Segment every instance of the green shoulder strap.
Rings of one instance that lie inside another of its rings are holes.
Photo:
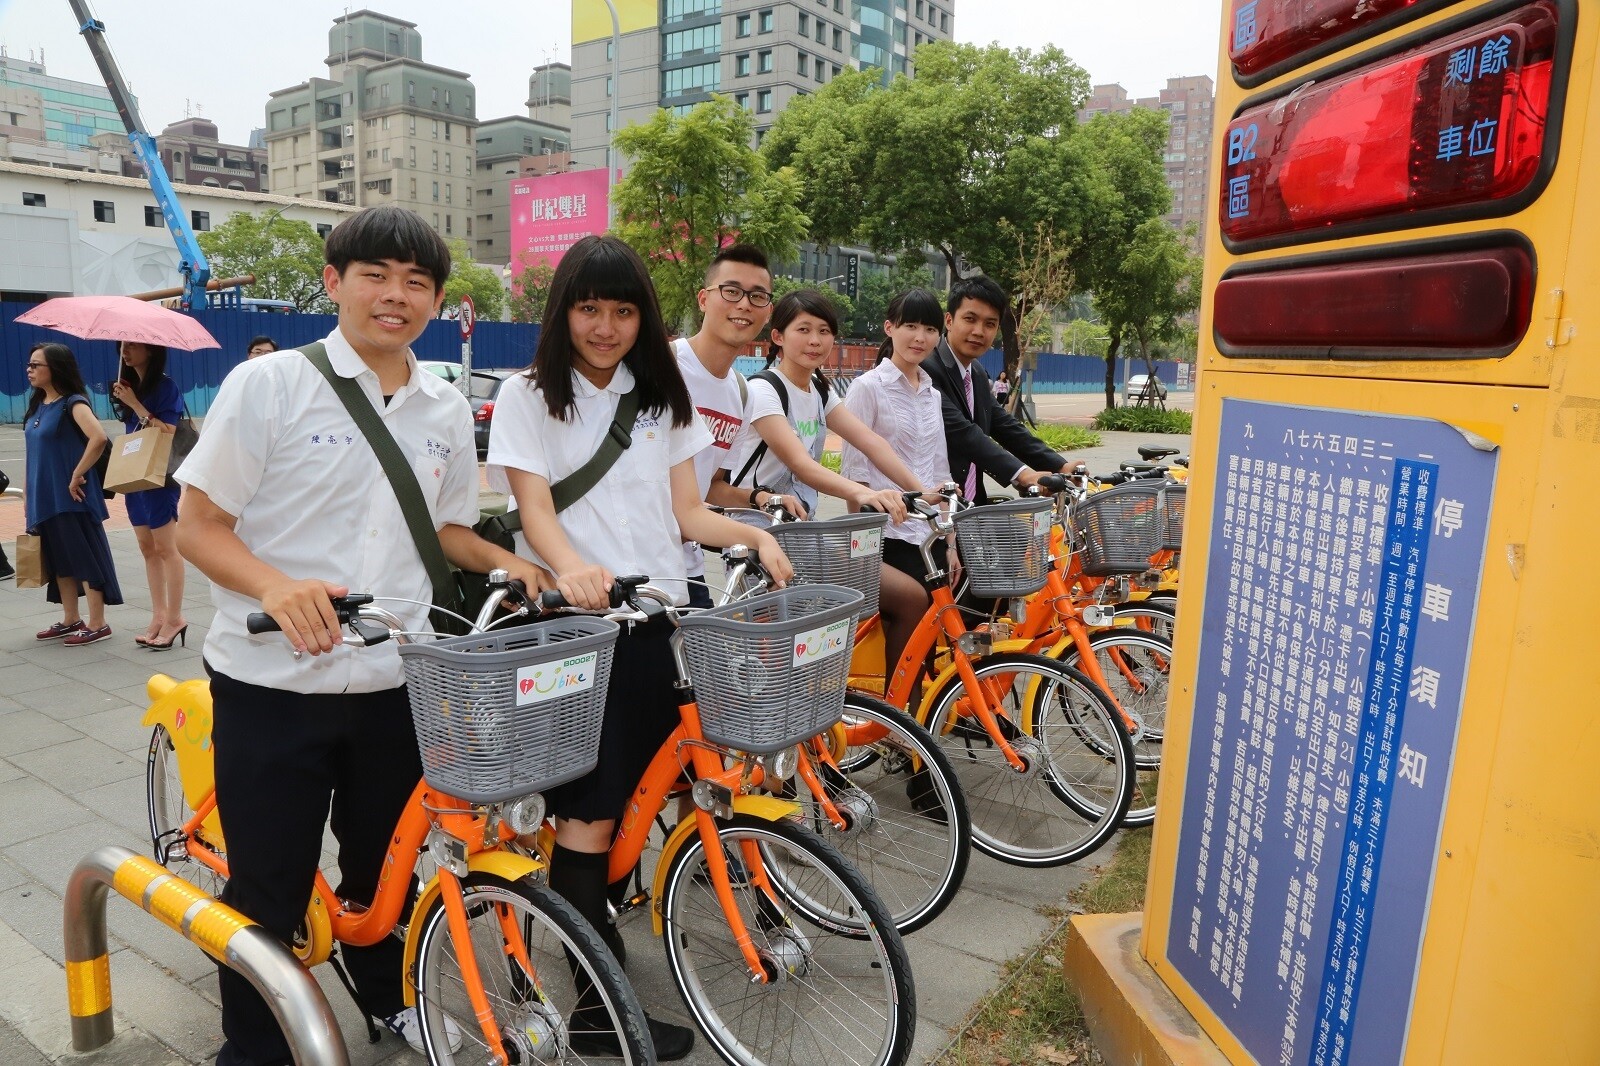
[[[326,379],[375,453],[398,500],[407,525],[430,579],[436,605],[449,608],[456,602],[456,586],[415,473],[376,410],[353,379],[344,378],[335,372],[323,343],[317,342],[299,349]]]

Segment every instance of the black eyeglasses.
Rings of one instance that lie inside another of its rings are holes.
[[[772,294],[768,291],[757,289],[745,289],[736,284],[730,283],[725,283],[715,287],[726,302],[737,304],[742,299],[747,299],[752,307],[761,308],[769,306],[772,301]]]
[[[29,361],[26,365],[28,369],[45,368],[48,364],[44,362],[33,362]]]

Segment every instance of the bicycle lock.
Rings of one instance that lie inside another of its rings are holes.
[[[265,999],[287,1038],[296,1066],[349,1066],[349,1057],[341,1032],[318,983],[289,948],[248,919],[150,859],[119,846],[107,845],[87,855],[75,868],[67,885],[63,907],[67,986],[73,1046],[80,1054],[102,1047],[114,1037],[105,903],[108,889],[113,889],[205,951],[208,955],[244,976]]]

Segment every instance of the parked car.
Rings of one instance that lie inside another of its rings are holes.
[[[486,455],[489,444],[489,438],[496,397],[505,380],[521,372],[517,369],[473,370],[468,396],[473,415],[476,448],[480,457]]]
[[[1125,405],[1137,402],[1146,395],[1147,386],[1151,391],[1150,395],[1159,401],[1165,401],[1167,393],[1166,387],[1159,378],[1151,379],[1149,375],[1143,373],[1130,376],[1124,388],[1123,401]]]
[[[447,382],[454,383],[458,381],[462,375],[462,365],[458,362],[445,361],[419,360],[418,364],[419,368],[442,378]]]

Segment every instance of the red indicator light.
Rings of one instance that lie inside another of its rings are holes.
[[[1556,5],[1546,0],[1506,16],[1320,83],[1311,81],[1294,92],[1241,113],[1229,126],[1219,193],[1220,232],[1229,244],[1296,235],[1309,241],[1342,223],[1373,223],[1392,217],[1416,226],[1416,212],[1507,200],[1531,186],[1543,161],[1557,31]]]
[[[1215,289],[1213,327],[1219,350],[1230,356],[1341,358],[1466,358],[1496,356],[1511,350],[1524,334],[1531,319],[1535,270],[1529,252],[1521,245],[1502,245],[1338,264],[1252,272],[1222,279]]]
[[[495,403],[492,399],[482,405],[474,415],[474,420],[478,422],[488,422],[492,420]]]
[[[1392,15],[1425,7],[1416,0],[1232,0],[1229,51],[1235,72],[1247,77],[1322,47],[1343,37],[1368,29]]]

